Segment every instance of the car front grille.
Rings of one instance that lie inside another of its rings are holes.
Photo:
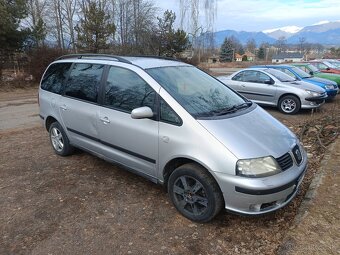
[[[293,166],[293,160],[290,153],[287,153],[282,156],[278,158],[276,158],[276,160],[281,168],[283,172],[284,171],[288,169]]]

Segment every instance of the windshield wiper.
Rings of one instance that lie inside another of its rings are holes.
[[[221,111],[216,111],[214,115],[215,116],[219,116],[224,115],[226,114],[235,112],[243,108],[247,108],[252,105],[252,102],[250,101],[237,105],[234,105],[230,107],[219,110]]]

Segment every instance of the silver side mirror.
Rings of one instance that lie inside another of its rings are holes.
[[[144,106],[145,107],[141,107],[133,109],[131,113],[131,118],[136,119],[150,118],[154,116],[154,114],[150,107]]]

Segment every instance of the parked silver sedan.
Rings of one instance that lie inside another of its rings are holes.
[[[299,81],[280,71],[267,68],[249,68],[236,72],[229,76],[221,76],[217,78],[228,86],[232,88],[249,99],[260,104],[278,107],[281,112],[288,114],[295,114],[301,109],[309,109],[316,108],[323,104],[327,96],[325,90],[315,85],[301,81]]]

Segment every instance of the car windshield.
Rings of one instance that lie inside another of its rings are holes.
[[[336,67],[338,70],[340,67],[340,62],[338,61],[331,61],[330,63]]]
[[[331,63],[327,61],[322,62],[330,68],[337,69],[337,67]]]
[[[311,78],[312,76],[304,71],[296,67],[293,67],[292,70],[296,73],[297,73],[299,77],[303,79],[307,78]]]
[[[314,65],[308,64],[307,67],[312,71],[315,73],[320,72],[320,70],[316,67]]]
[[[196,118],[203,117],[211,117],[231,113],[243,108],[248,108],[251,104],[251,102],[244,99],[238,95],[222,83],[212,77],[204,72],[192,66],[173,66],[167,67],[151,68],[146,70],[167,92],[193,116]]]
[[[267,72],[277,78],[279,81],[284,82],[289,82],[296,81],[296,79],[286,74],[281,71],[273,69],[266,69],[266,73]]]

